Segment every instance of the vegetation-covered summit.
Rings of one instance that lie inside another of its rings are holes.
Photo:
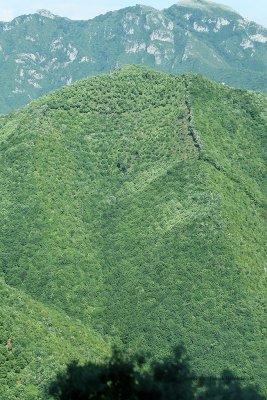
[[[46,310],[50,308],[87,328],[94,329],[104,340],[108,337],[131,352],[147,351],[157,358],[165,356],[171,347],[184,343],[196,375],[219,376],[224,369],[231,369],[235,375],[260,386],[262,394],[266,391],[264,371],[266,326],[264,312],[265,295],[264,280],[265,276],[266,188],[265,178],[267,115],[267,100],[265,95],[219,85],[197,75],[175,76],[157,72],[144,67],[128,66],[113,73],[84,80],[39,99],[23,109],[0,119],[0,183],[1,187],[0,228],[1,275],[9,285],[28,299]],[[9,328],[4,328],[1,338],[1,353],[7,354],[7,342],[10,338]],[[38,378],[43,375],[33,364],[28,366]],[[15,336],[22,337],[26,329],[21,323]],[[14,364],[20,361],[14,338]],[[17,345],[31,348],[33,342],[27,341]],[[46,349],[42,354],[42,364],[49,358]],[[4,312],[7,326],[12,322]],[[10,389],[14,398],[17,389]],[[39,335],[46,335],[45,328]]]

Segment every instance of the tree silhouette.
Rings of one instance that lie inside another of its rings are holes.
[[[210,380],[206,383],[199,381],[200,386],[203,386],[205,389],[204,393],[198,397],[198,400],[207,400],[211,399],[222,400],[264,400],[265,398],[258,394],[256,388],[250,385],[243,389],[240,384],[240,380],[238,380],[230,370],[224,370],[221,375],[221,379]]]
[[[119,349],[114,349],[110,358],[104,363],[99,365],[91,363],[81,366],[76,362],[69,364],[65,373],[59,374],[49,388],[49,393],[55,400],[216,400],[265,400],[262,396],[258,394],[256,388],[251,386],[247,388],[241,387],[240,382],[230,371],[224,371],[219,379],[193,378],[184,347],[180,346],[174,349],[173,354],[161,361],[154,361],[148,368],[145,356],[125,356]]]
[[[152,364],[152,377],[154,386],[156,386],[160,394],[160,398],[163,399],[176,400],[181,399],[186,400],[190,400],[194,398],[194,393],[192,375],[190,371],[189,361],[185,355],[185,350],[182,345],[174,349],[172,355],[160,362],[156,362]]]

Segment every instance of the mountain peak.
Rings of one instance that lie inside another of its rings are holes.
[[[230,12],[236,13],[236,11],[230,7],[227,6],[222,4],[217,3],[204,0],[180,0],[177,4],[178,6],[191,8],[206,9],[210,9],[212,10],[220,8],[221,9]]]
[[[55,19],[57,16],[50,12],[49,10],[45,9],[39,9],[38,11],[37,9],[37,14],[39,14],[41,16],[52,19]]]

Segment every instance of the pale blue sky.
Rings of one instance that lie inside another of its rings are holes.
[[[38,9],[47,9],[56,14],[74,19],[88,19],[105,12],[122,8],[136,4],[136,3],[149,5],[159,9],[166,8],[178,1],[174,0],[137,0],[133,1],[129,0],[97,0],[93,1],[87,0],[77,0],[73,1],[69,0],[0,0],[0,20],[10,20],[19,15],[33,13]],[[219,0],[219,2],[232,7],[245,17],[251,20],[253,20],[267,27],[267,0]]]

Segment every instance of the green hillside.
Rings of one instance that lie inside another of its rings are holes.
[[[266,264],[264,241],[266,230],[266,184],[265,177],[267,117],[267,99],[265,95],[231,88],[211,82],[197,75],[173,76],[142,67],[128,66],[114,73],[84,80],[39,99],[20,111],[0,119],[1,257],[0,271],[7,284],[32,297],[39,305],[33,306],[57,309],[55,326],[66,325],[65,341],[73,348],[69,335],[70,326],[89,325],[105,339],[108,335],[131,352],[146,350],[158,357],[166,355],[171,347],[184,343],[196,375],[219,376],[223,369],[230,369],[238,376],[259,385],[266,394],[266,379],[264,372],[266,326],[264,313]],[[25,311],[21,310],[22,325],[16,328],[24,332]],[[46,333],[44,326],[40,332],[40,342]],[[56,334],[53,340],[57,349],[59,340]],[[95,348],[103,348],[100,339]],[[49,362],[45,354],[41,364]],[[40,320],[33,314],[33,324]],[[76,349],[66,352],[72,357]],[[65,360],[59,355],[59,365]]]
[[[80,321],[72,319],[63,313],[58,312],[52,308],[48,308],[32,299],[21,291],[14,289],[7,285],[1,279],[0,287],[0,398],[6,400],[32,400],[43,399],[48,384],[58,371],[64,370],[66,364],[74,359],[84,362],[90,360],[99,361],[109,352],[107,344],[98,335]]]

